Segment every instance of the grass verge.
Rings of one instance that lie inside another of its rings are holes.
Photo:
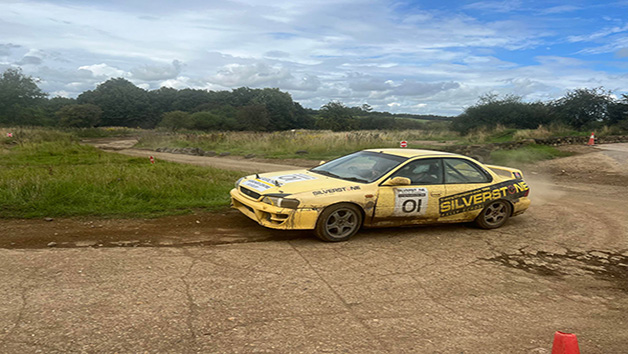
[[[235,172],[159,161],[153,165],[147,159],[133,158],[101,151],[92,147],[81,145],[68,136],[62,134],[54,139],[33,140],[26,133],[20,144],[14,146],[0,145],[0,218],[15,218],[89,216],[112,217],[148,217],[186,213],[194,209],[212,210],[226,207],[229,203],[228,191],[233,187],[233,182],[245,173]]]
[[[327,160],[360,150],[371,148],[392,148],[399,147],[400,141],[407,140],[412,148],[426,147],[420,142],[444,140],[457,137],[453,132],[434,132],[417,130],[395,131],[367,131],[345,132],[315,131],[299,131],[267,132],[236,132],[204,133],[200,132],[172,133],[156,132],[144,134],[136,147],[155,149],[161,147],[196,147],[207,151],[226,152],[236,155],[246,155],[252,153],[264,158],[298,158],[320,160]],[[297,151],[307,151],[307,154],[298,154]]]
[[[570,156],[572,153],[562,151],[550,146],[532,144],[519,149],[507,150],[498,150],[491,152],[490,159],[492,163],[500,165],[507,165],[516,166],[522,164],[529,164],[544,160],[554,159],[554,158]]]

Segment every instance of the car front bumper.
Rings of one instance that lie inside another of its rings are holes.
[[[293,209],[276,207],[256,200],[240,193],[238,189],[235,188],[230,191],[231,201],[231,207],[238,210],[251,219],[257,222],[262,226],[275,229],[296,230],[310,230],[315,228],[320,209],[304,208]]]

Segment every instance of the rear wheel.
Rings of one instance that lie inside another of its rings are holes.
[[[362,214],[358,207],[352,204],[342,203],[344,204],[338,204],[327,207],[320,215],[315,228],[315,233],[321,240],[334,242],[346,241],[356,233],[360,228],[362,224]]]
[[[480,227],[486,229],[492,229],[501,227],[508,219],[511,214],[511,205],[507,202],[503,200],[497,200],[489,203],[484,209],[478,216],[475,220],[475,224]]]

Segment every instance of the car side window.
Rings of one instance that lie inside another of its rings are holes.
[[[445,174],[445,183],[449,184],[472,183],[487,183],[491,181],[491,178],[477,166],[469,161],[462,159],[445,158],[447,159],[443,159]]]
[[[443,184],[443,172],[441,159],[422,159],[409,162],[394,173],[390,178],[399,177],[405,177],[410,179],[412,185],[420,185]]]

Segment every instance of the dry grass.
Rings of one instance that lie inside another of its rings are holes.
[[[236,132],[173,134],[156,133],[143,135],[137,147],[153,148],[164,147],[197,147],[207,151],[224,152],[240,155],[253,154],[270,158],[285,158],[304,157],[295,152],[303,150],[308,152],[305,158],[320,159],[325,159],[368,148],[374,148],[399,147],[399,142],[403,140],[409,141],[411,147],[422,147],[411,141],[442,140],[457,138],[456,134],[449,132],[440,132],[416,130],[396,131],[368,131],[346,132],[316,131],[295,130],[280,132]]]
[[[514,140],[538,139],[549,138],[555,134],[547,128],[543,126],[540,126],[536,129],[532,130],[528,129],[522,130],[518,130],[513,136]]]

